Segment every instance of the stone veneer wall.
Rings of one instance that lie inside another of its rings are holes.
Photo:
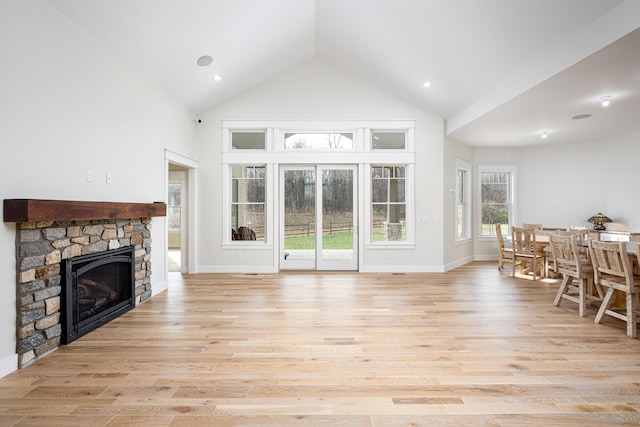
[[[19,369],[60,346],[62,327],[60,322],[61,312],[61,261],[76,256],[97,253],[129,246],[135,246],[135,301],[137,305],[151,297],[151,264],[150,260],[151,246],[151,222],[149,218],[129,219],[51,222],[22,222],[16,224],[17,308],[17,352],[19,356]]]

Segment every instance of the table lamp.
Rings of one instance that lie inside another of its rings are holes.
[[[589,222],[594,224],[594,230],[600,230],[598,231],[606,230],[606,228],[605,223],[609,223],[613,221],[610,218],[605,215],[601,213],[597,213],[588,219],[588,223]]]

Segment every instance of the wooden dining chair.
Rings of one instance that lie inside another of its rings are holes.
[[[595,319],[595,323],[600,323],[605,314],[627,322],[627,335],[634,338],[637,336],[638,306],[637,296],[640,288],[640,276],[634,276],[627,251],[625,242],[606,242],[595,240],[589,240],[589,249],[594,269],[594,282],[598,285],[607,289]],[[611,306],[615,292],[623,293],[625,297],[626,308],[617,310]]]
[[[565,236],[575,235],[577,244],[578,243],[588,240],[588,230],[574,229],[570,229],[566,230],[557,230],[553,232],[553,234]],[[547,254],[547,272],[550,277],[560,275],[553,251],[550,245],[549,247],[545,249]],[[577,245],[579,255],[581,259],[590,262],[588,247]]]
[[[256,240],[256,233],[251,229],[247,227],[243,226],[241,226],[236,230],[232,230],[232,239],[235,240]]]
[[[542,224],[532,223],[523,223],[522,226],[522,228],[531,228],[537,230],[541,230],[543,229],[543,225]]]
[[[505,262],[513,263],[513,249],[511,245],[506,245],[502,232],[501,228],[501,224],[495,224],[498,243],[498,270],[502,272]]]
[[[601,287],[597,287],[598,296],[592,295],[594,286],[594,272],[592,264],[586,259],[581,256],[577,243],[577,239],[576,235],[570,234],[565,235],[559,234],[550,234],[550,245],[554,258],[555,267],[558,274],[562,275],[562,281],[553,303],[557,307],[563,299],[578,303],[578,314],[585,317],[588,300],[593,301],[601,302],[603,297]]]
[[[536,239],[535,230],[532,228],[512,227],[512,242],[514,254],[512,265],[513,265],[512,276],[515,277],[516,266],[519,266],[520,273],[524,274],[530,271],[532,273],[534,282],[538,277],[545,276],[545,261],[546,255],[543,248],[536,244]],[[541,274],[539,276],[537,271],[540,270]]]

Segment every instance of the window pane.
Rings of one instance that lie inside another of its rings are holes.
[[[254,166],[236,165],[232,166],[231,193],[232,198],[231,211],[231,228],[238,233],[232,234],[233,240],[253,240],[255,234],[255,240],[264,240],[265,230],[264,231],[265,189],[265,166]],[[248,228],[249,230],[241,229],[242,233],[237,230],[242,227]]]
[[[232,144],[232,149],[259,149],[264,150],[266,145],[265,143],[266,139],[266,135],[265,132],[232,132],[231,136]]]
[[[508,203],[509,191],[509,173],[499,172],[501,173],[482,173],[482,199],[483,203]]]
[[[406,240],[406,202],[405,198],[406,184],[405,176],[406,166],[372,166],[372,226],[371,235],[373,241],[401,241]]]
[[[456,221],[456,238],[459,240],[465,239],[470,237],[469,214],[469,208],[467,196],[467,188],[469,184],[467,179],[468,171],[465,169],[458,169],[456,179],[457,200]]]
[[[458,203],[460,204],[464,204],[466,196],[465,186],[466,180],[465,178],[466,172],[465,170],[458,170],[457,179],[457,187]]]
[[[246,227],[253,231],[256,235],[256,241],[264,241],[265,230],[264,223],[264,205],[258,204],[241,204],[241,205],[232,205],[232,228],[236,230],[241,227]]]
[[[284,148],[289,149],[314,150],[353,150],[353,133],[285,133]]]
[[[510,199],[510,172],[483,172],[481,175],[481,192],[482,214],[482,226],[481,235],[495,235],[495,227],[492,225],[497,223],[504,224],[509,224],[509,216],[511,200]]]
[[[169,183],[168,186],[168,204],[167,209],[168,225],[169,229],[174,230],[180,229],[181,217],[181,184],[177,183]]]
[[[405,132],[386,132],[376,131],[371,133],[372,137],[371,145],[373,150],[380,149],[405,149]]]
[[[390,188],[389,193],[389,202],[405,202],[405,179],[389,179],[389,185]]]
[[[372,203],[382,202],[386,202],[389,200],[388,195],[388,179],[372,179]]]
[[[239,203],[264,203],[265,199],[265,168],[253,166],[232,166],[232,202]]]
[[[385,225],[387,221],[387,212],[388,204],[373,204],[372,209],[372,241],[385,241]]]

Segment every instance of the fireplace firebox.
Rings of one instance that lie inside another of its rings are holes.
[[[62,281],[62,335],[61,340],[63,344],[68,344],[119,316],[133,308],[135,304],[135,248],[131,246],[125,248],[70,258],[63,262]]]

